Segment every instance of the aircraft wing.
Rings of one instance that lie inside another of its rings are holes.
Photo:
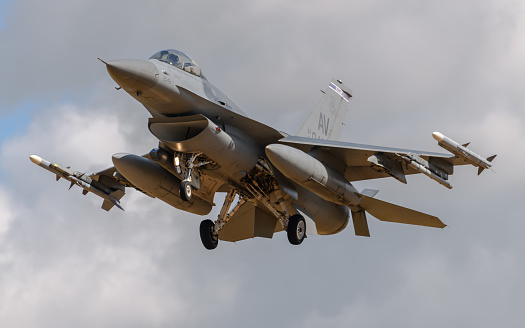
[[[393,162],[392,166],[397,166],[399,175],[394,177],[405,183],[404,179],[404,175],[408,175],[421,173],[408,165],[401,164],[401,158],[407,155],[415,155],[427,161],[441,164],[440,167],[446,167],[447,174],[453,174],[452,166],[459,165],[469,164],[466,161],[451,154],[433,152],[380,146],[360,144],[354,143],[310,138],[294,136],[290,136],[278,140],[283,143],[306,152],[308,152],[315,147],[323,150],[332,156],[346,164],[345,177],[348,181],[357,181],[381,178],[393,176],[392,170],[388,173],[384,170],[378,169],[377,165],[373,165],[371,161],[372,156],[379,154],[387,160]]]

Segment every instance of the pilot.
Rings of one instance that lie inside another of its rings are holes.
[[[176,65],[179,61],[179,57],[175,54],[169,54],[168,62],[172,65],[174,66],[178,66]]]

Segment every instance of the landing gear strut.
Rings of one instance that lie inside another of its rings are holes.
[[[201,240],[205,248],[211,250],[216,248],[218,244],[220,230],[227,224],[230,219],[237,211],[246,201],[245,197],[241,195],[239,196],[239,200],[235,207],[229,212],[230,207],[238,193],[238,191],[234,189],[231,189],[226,196],[224,203],[218,216],[218,219],[214,222],[208,219],[201,222],[200,228],[200,232]]]
[[[192,193],[194,188],[199,191],[200,187],[200,182],[199,173],[194,174],[194,179],[192,179],[192,173],[197,169],[213,162],[209,161],[199,161],[198,158],[203,154],[199,152],[191,154],[187,160],[187,161],[184,160],[184,156],[178,153],[175,154],[174,159],[174,165],[177,173],[183,179],[180,186],[180,196],[182,200],[186,201],[190,201],[192,197]]]

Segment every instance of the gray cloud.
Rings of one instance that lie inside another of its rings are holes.
[[[524,251],[521,233],[525,227],[521,212],[524,155],[519,151],[525,143],[523,104],[525,15],[523,5],[514,1],[448,1],[430,4],[417,1],[318,2],[304,1],[142,2],[138,1],[40,2],[30,0],[15,4],[0,33],[0,70],[3,82],[0,92],[0,114],[12,112],[21,102],[30,101],[39,105],[27,126],[0,144],[0,323],[10,327],[93,327],[244,326],[328,327],[356,325],[371,327],[522,326]],[[204,251],[198,236],[199,217],[174,210],[167,205],[131,191],[122,201],[126,211],[102,212],[100,200],[91,195],[82,196],[78,187],[67,192],[68,184],[35,167],[27,158],[32,153],[88,173],[111,165],[111,154],[122,151],[142,154],[157,144],[146,128],[147,112],[123,92],[115,91],[103,65],[95,59],[146,58],[163,47],[185,50],[200,64],[210,80],[234,99],[250,116],[294,134],[318,98],[319,91],[334,76],[353,87],[354,96],[342,140],[440,151],[430,135],[436,129],[459,141],[471,141],[473,150],[487,156],[497,152],[495,171],[476,176],[475,169],[460,167],[452,178],[455,189],[447,190],[424,177],[410,177],[408,186],[391,180],[362,182],[357,186],[382,189],[379,198],[440,216],[449,226],[442,230],[410,227],[370,220],[371,239],[353,237],[352,227],[335,236],[309,238],[299,247],[291,247],[282,233],[269,240],[257,239],[236,243],[221,243],[215,252]]]

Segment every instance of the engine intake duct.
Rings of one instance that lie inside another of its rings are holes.
[[[191,116],[150,118],[148,126],[151,133],[171,149],[178,152],[189,153],[201,152],[214,161],[223,167],[228,168],[232,173],[241,172],[249,172],[255,165],[258,157],[257,150],[257,144],[250,138],[240,131],[232,127],[228,127],[228,133],[206,117],[202,115],[193,115]]]

